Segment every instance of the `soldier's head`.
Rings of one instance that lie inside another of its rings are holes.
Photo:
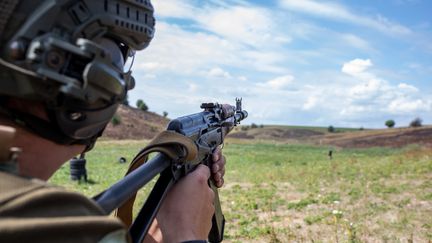
[[[134,87],[134,80],[128,67],[124,67],[128,58],[133,58],[135,51],[145,49],[153,37],[155,21],[153,15],[153,8],[149,0],[34,0],[30,1],[18,0],[0,0],[0,116],[9,118],[39,135],[60,144],[82,144],[91,146],[113,116],[119,104],[125,100],[127,92]],[[31,108],[22,106],[42,106],[43,113],[31,112]]]

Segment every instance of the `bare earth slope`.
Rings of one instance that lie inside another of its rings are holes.
[[[432,147],[432,126],[425,126],[417,128],[400,128],[373,130],[340,130],[344,132],[328,133],[326,128],[302,127],[278,126],[263,126],[265,127],[243,130],[237,127],[228,137],[236,139],[259,140],[263,140],[287,143],[303,143],[321,145],[330,145],[339,147],[354,148],[381,147],[402,147],[411,144],[417,144]],[[164,130],[170,120],[155,113],[143,111],[139,109],[126,106],[120,106],[117,113],[121,120],[120,124],[115,126],[111,122],[107,127],[104,133],[103,137],[110,139],[133,139],[137,140],[144,139],[151,139],[158,133]]]
[[[432,147],[432,126],[425,126],[427,127],[411,128],[400,128],[380,130],[374,130],[354,132],[342,134],[330,135],[325,136],[321,139],[321,143],[330,144],[341,147],[353,147],[357,148],[378,147],[402,147],[411,144],[417,144]]]
[[[416,128],[400,128],[373,130],[357,130],[334,133],[329,133],[322,129],[310,128],[296,128],[277,126],[271,126],[267,127],[250,129],[246,131],[242,131],[238,129],[228,136],[237,139],[247,139],[270,140],[281,142],[309,143],[319,145],[331,145],[339,147],[356,148],[379,147],[402,147],[411,144],[418,144],[432,147],[432,126],[427,126]]]
[[[157,134],[165,129],[169,121],[169,119],[163,117],[155,113],[150,112],[146,112],[139,109],[127,106],[121,105],[116,113],[120,118],[120,124],[114,126],[112,123],[109,123],[103,135],[103,137],[110,139],[151,139]]]

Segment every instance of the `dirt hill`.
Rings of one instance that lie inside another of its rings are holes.
[[[373,130],[336,129],[340,132],[333,133],[329,133],[326,128],[306,127],[274,126],[263,126],[265,127],[250,128],[246,130],[238,126],[229,136],[229,138],[237,139],[258,140],[268,140],[286,143],[303,143],[321,145],[330,145],[340,147],[355,148],[378,147],[402,147],[411,144],[418,144],[432,147],[432,126],[425,126],[417,128],[400,128]],[[169,119],[163,117],[153,112],[146,112],[139,109],[126,106],[121,106],[117,112],[120,122],[118,125],[109,124],[104,133],[103,137],[110,139],[151,139],[158,133],[166,129]]]
[[[366,147],[401,147],[412,144],[417,144],[432,147],[432,126],[424,126],[426,127],[410,128],[400,128],[377,130],[371,130],[347,133],[343,134],[334,134],[323,136],[318,143],[325,144],[329,144],[341,147],[368,148]]]
[[[324,134],[324,132],[312,129],[304,128],[296,128],[281,126],[265,126],[261,128],[257,128],[249,129],[247,131],[237,128],[228,136],[232,138],[249,139],[272,140],[282,141],[299,140],[304,140],[308,138]]]
[[[120,121],[119,125],[113,125],[113,122],[109,123],[103,135],[103,137],[110,139],[149,139],[153,138],[156,134],[166,129],[169,119],[163,117],[155,113],[143,111],[139,109],[127,106],[121,105],[116,114]]]
[[[325,128],[290,127],[288,126],[267,126],[269,127],[249,129],[248,130],[236,129],[229,137],[237,139],[246,139],[273,140],[278,142],[299,143],[306,143],[320,145],[331,145],[339,147],[354,148],[379,147],[402,147],[411,144],[418,144],[432,147],[432,126],[427,126],[416,128],[401,128],[370,130],[342,130],[341,132],[333,133],[327,132]]]

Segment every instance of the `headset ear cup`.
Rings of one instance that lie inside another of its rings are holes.
[[[119,104],[115,104],[108,107],[102,110],[87,111],[79,113],[82,119],[73,119],[72,112],[64,109],[55,111],[55,119],[57,124],[64,134],[74,139],[85,140],[91,139],[92,137],[97,136],[104,130],[106,126],[108,121],[113,117]],[[72,100],[67,102],[73,102]]]
[[[107,65],[96,60],[95,60],[88,64],[84,71],[83,76],[85,83],[87,83],[89,87],[95,87],[100,90],[104,90],[104,93],[119,97],[123,95],[124,91],[124,81],[122,78],[123,75],[111,68],[107,67]],[[106,97],[108,100],[112,97]]]

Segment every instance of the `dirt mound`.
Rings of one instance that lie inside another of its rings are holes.
[[[243,130],[239,128],[232,132],[228,137],[240,139],[253,139],[277,141],[285,143],[298,143],[322,145],[328,145],[347,148],[389,147],[401,147],[412,144],[418,144],[424,146],[432,147],[432,126],[426,126],[418,128],[400,128],[373,130],[344,130],[343,132],[329,133],[324,129],[282,126],[268,126],[268,127]]]
[[[320,144],[325,144],[334,145],[339,147],[356,148],[381,147],[401,147],[412,144],[417,144],[432,147],[432,126],[416,128],[403,128],[379,130],[374,130],[358,132],[347,133],[336,135],[329,135],[325,136],[320,139]]]
[[[249,129],[246,131],[235,131],[231,134],[228,135],[228,137],[244,139],[253,139],[272,140],[276,140],[280,141],[285,140],[300,140],[312,137],[312,136],[323,135],[324,133],[316,131],[309,129],[298,128],[276,127],[265,127],[263,128],[257,128]]]
[[[103,137],[111,139],[150,139],[160,132],[166,129],[169,119],[163,117],[155,113],[151,112],[146,112],[139,109],[127,106],[121,105],[117,111],[116,116],[119,117],[120,123],[117,125],[113,125],[113,122],[109,123],[103,135]]]
[[[246,139],[253,139],[256,137],[247,134],[246,132],[235,132],[237,133],[232,133],[228,134],[228,137],[231,138]]]
[[[244,131],[239,126],[227,136],[231,138],[252,140],[252,139],[277,141],[285,143],[310,143],[320,145],[330,145],[339,147],[350,148],[385,147],[402,147],[411,144],[418,144],[425,146],[432,147],[432,126],[426,126],[418,128],[399,128],[375,130],[349,131],[334,133],[328,133],[325,129],[301,127],[277,126],[265,126],[267,127],[250,128]],[[116,125],[110,123],[105,130],[103,137],[110,139],[150,139],[160,132],[166,129],[169,119],[163,117],[155,113],[145,111],[127,106],[120,106],[116,114],[120,119],[120,124]]]

